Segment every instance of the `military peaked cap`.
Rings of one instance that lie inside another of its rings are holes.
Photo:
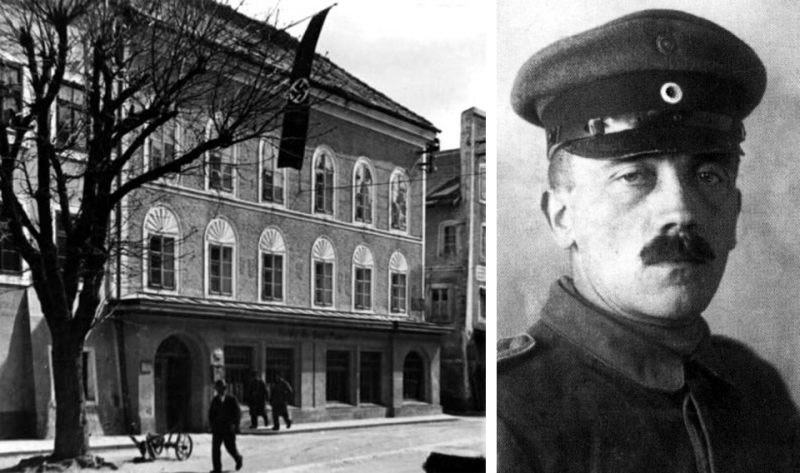
[[[647,153],[678,152],[741,152],[740,143],[745,139],[742,121],[760,102],[766,86],[766,71],[758,56],[748,45],[725,29],[709,21],[680,11],[664,10],[647,10],[628,15],[577,35],[560,40],[533,55],[520,69],[513,87],[511,101],[514,109],[523,119],[546,129],[549,156],[562,147],[575,154],[592,158],[621,158]]]

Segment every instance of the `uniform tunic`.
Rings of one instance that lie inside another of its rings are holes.
[[[499,353],[498,380],[498,472],[779,472],[800,471],[800,416],[776,370],[743,345],[728,338],[710,335],[707,324],[699,317],[683,326],[663,326],[615,317],[593,307],[575,291],[569,278],[554,283],[539,321],[507,351]]]

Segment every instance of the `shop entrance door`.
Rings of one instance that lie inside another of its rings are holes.
[[[156,413],[156,426],[160,434],[173,430],[188,430],[190,426],[191,376],[189,351],[185,344],[174,335],[164,340],[159,346],[156,353],[154,371],[154,380]]]

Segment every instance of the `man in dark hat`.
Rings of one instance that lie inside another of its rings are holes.
[[[766,88],[766,72],[754,51],[732,33],[711,22],[679,11],[651,10],[632,14],[556,43],[533,55],[520,69],[512,93],[512,106],[522,118],[546,130],[550,184],[540,204],[557,243],[570,252],[571,275],[554,282],[539,321],[524,334],[500,342],[498,357],[498,472],[705,472],[800,471],[800,416],[776,370],[739,342],[712,334],[701,315],[717,291],[730,251],[734,249],[741,198],[736,182],[744,132],[743,119],[757,106]]]
[[[223,379],[217,379],[214,385],[216,393],[211,403],[209,411],[209,421],[212,432],[212,455],[213,473],[221,472],[221,445],[223,444],[230,455],[235,459],[237,472],[243,465],[243,456],[238,452],[236,444],[236,434],[238,433],[241,416],[241,410],[238,402],[234,396],[226,394],[227,386]]]
[[[247,386],[247,394],[246,401],[249,408],[249,413],[251,421],[250,427],[254,429],[258,427],[258,421],[259,417],[263,417],[264,421],[265,428],[269,424],[266,412],[266,403],[269,397],[269,393],[265,382],[258,371],[253,371]]]

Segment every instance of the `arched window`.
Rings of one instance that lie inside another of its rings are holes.
[[[353,221],[371,224],[373,221],[373,209],[374,197],[373,174],[369,161],[365,158],[360,158],[356,164],[354,169],[353,184],[353,195],[354,199],[353,206],[354,210]]]
[[[259,241],[260,263],[260,276],[261,280],[260,291],[262,301],[282,301],[284,298],[284,278],[285,258],[286,248],[284,240],[280,232],[274,228],[266,228],[262,234]]]
[[[277,149],[267,138],[260,140],[259,149],[260,181],[260,198],[262,202],[283,204],[285,201],[284,188],[285,190],[285,173],[283,169],[277,167]]]
[[[234,168],[236,161],[236,156],[237,146],[235,145],[225,148],[217,148],[208,152],[207,184],[207,188],[213,190],[233,194],[235,187]],[[213,121],[209,121],[207,132],[207,139],[213,138],[216,133],[213,129]]]
[[[389,271],[390,295],[390,313],[406,313],[407,309],[407,291],[408,265],[406,259],[402,253],[398,252],[394,252],[390,258]]]
[[[146,254],[143,259],[144,265],[144,286],[149,289],[174,291],[177,287],[176,276],[177,259],[176,255],[177,241],[180,233],[178,222],[174,214],[166,208],[161,206],[155,206],[148,211],[143,222],[143,236]]]
[[[207,294],[219,296],[233,296],[235,284],[234,278],[236,267],[236,239],[234,231],[228,222],[221,218],[216,218],[210,222],[206,230],[205,238],[206,244],[206,282]]]
[[[409,186],[408,178],[404,172],[400,170],[395,170],[392,174],[390,180],[390,205],[391,211],[390,220],[390,228],[396,230],[407,231],[408,223],[408,208]]]
[[[353,288],[354,300],[353,304],[355,310],[372,310],[372,277],[374,261],[371,251],[363,245],[359,245],[354,252],[353,257]]]
[[[411,351],[405,358],[403,366],[403,398],[411,400],[425,401],[425,390],[424,375],[425,371],[422,357],[417,352]]]
[[[313,207],[314,213],[319,213],[333,215],[334,209],[335,164],[332,153],[328,150],[320,147],[315,154],[312,168],[313,178]]]
[[[312,284],[313,306],[328,307],[333,306],[334,302],[334,294],[333,290],[335,282],[335,253],[333,245],[328,239],[321,237],[317,239],[312,248]]]

